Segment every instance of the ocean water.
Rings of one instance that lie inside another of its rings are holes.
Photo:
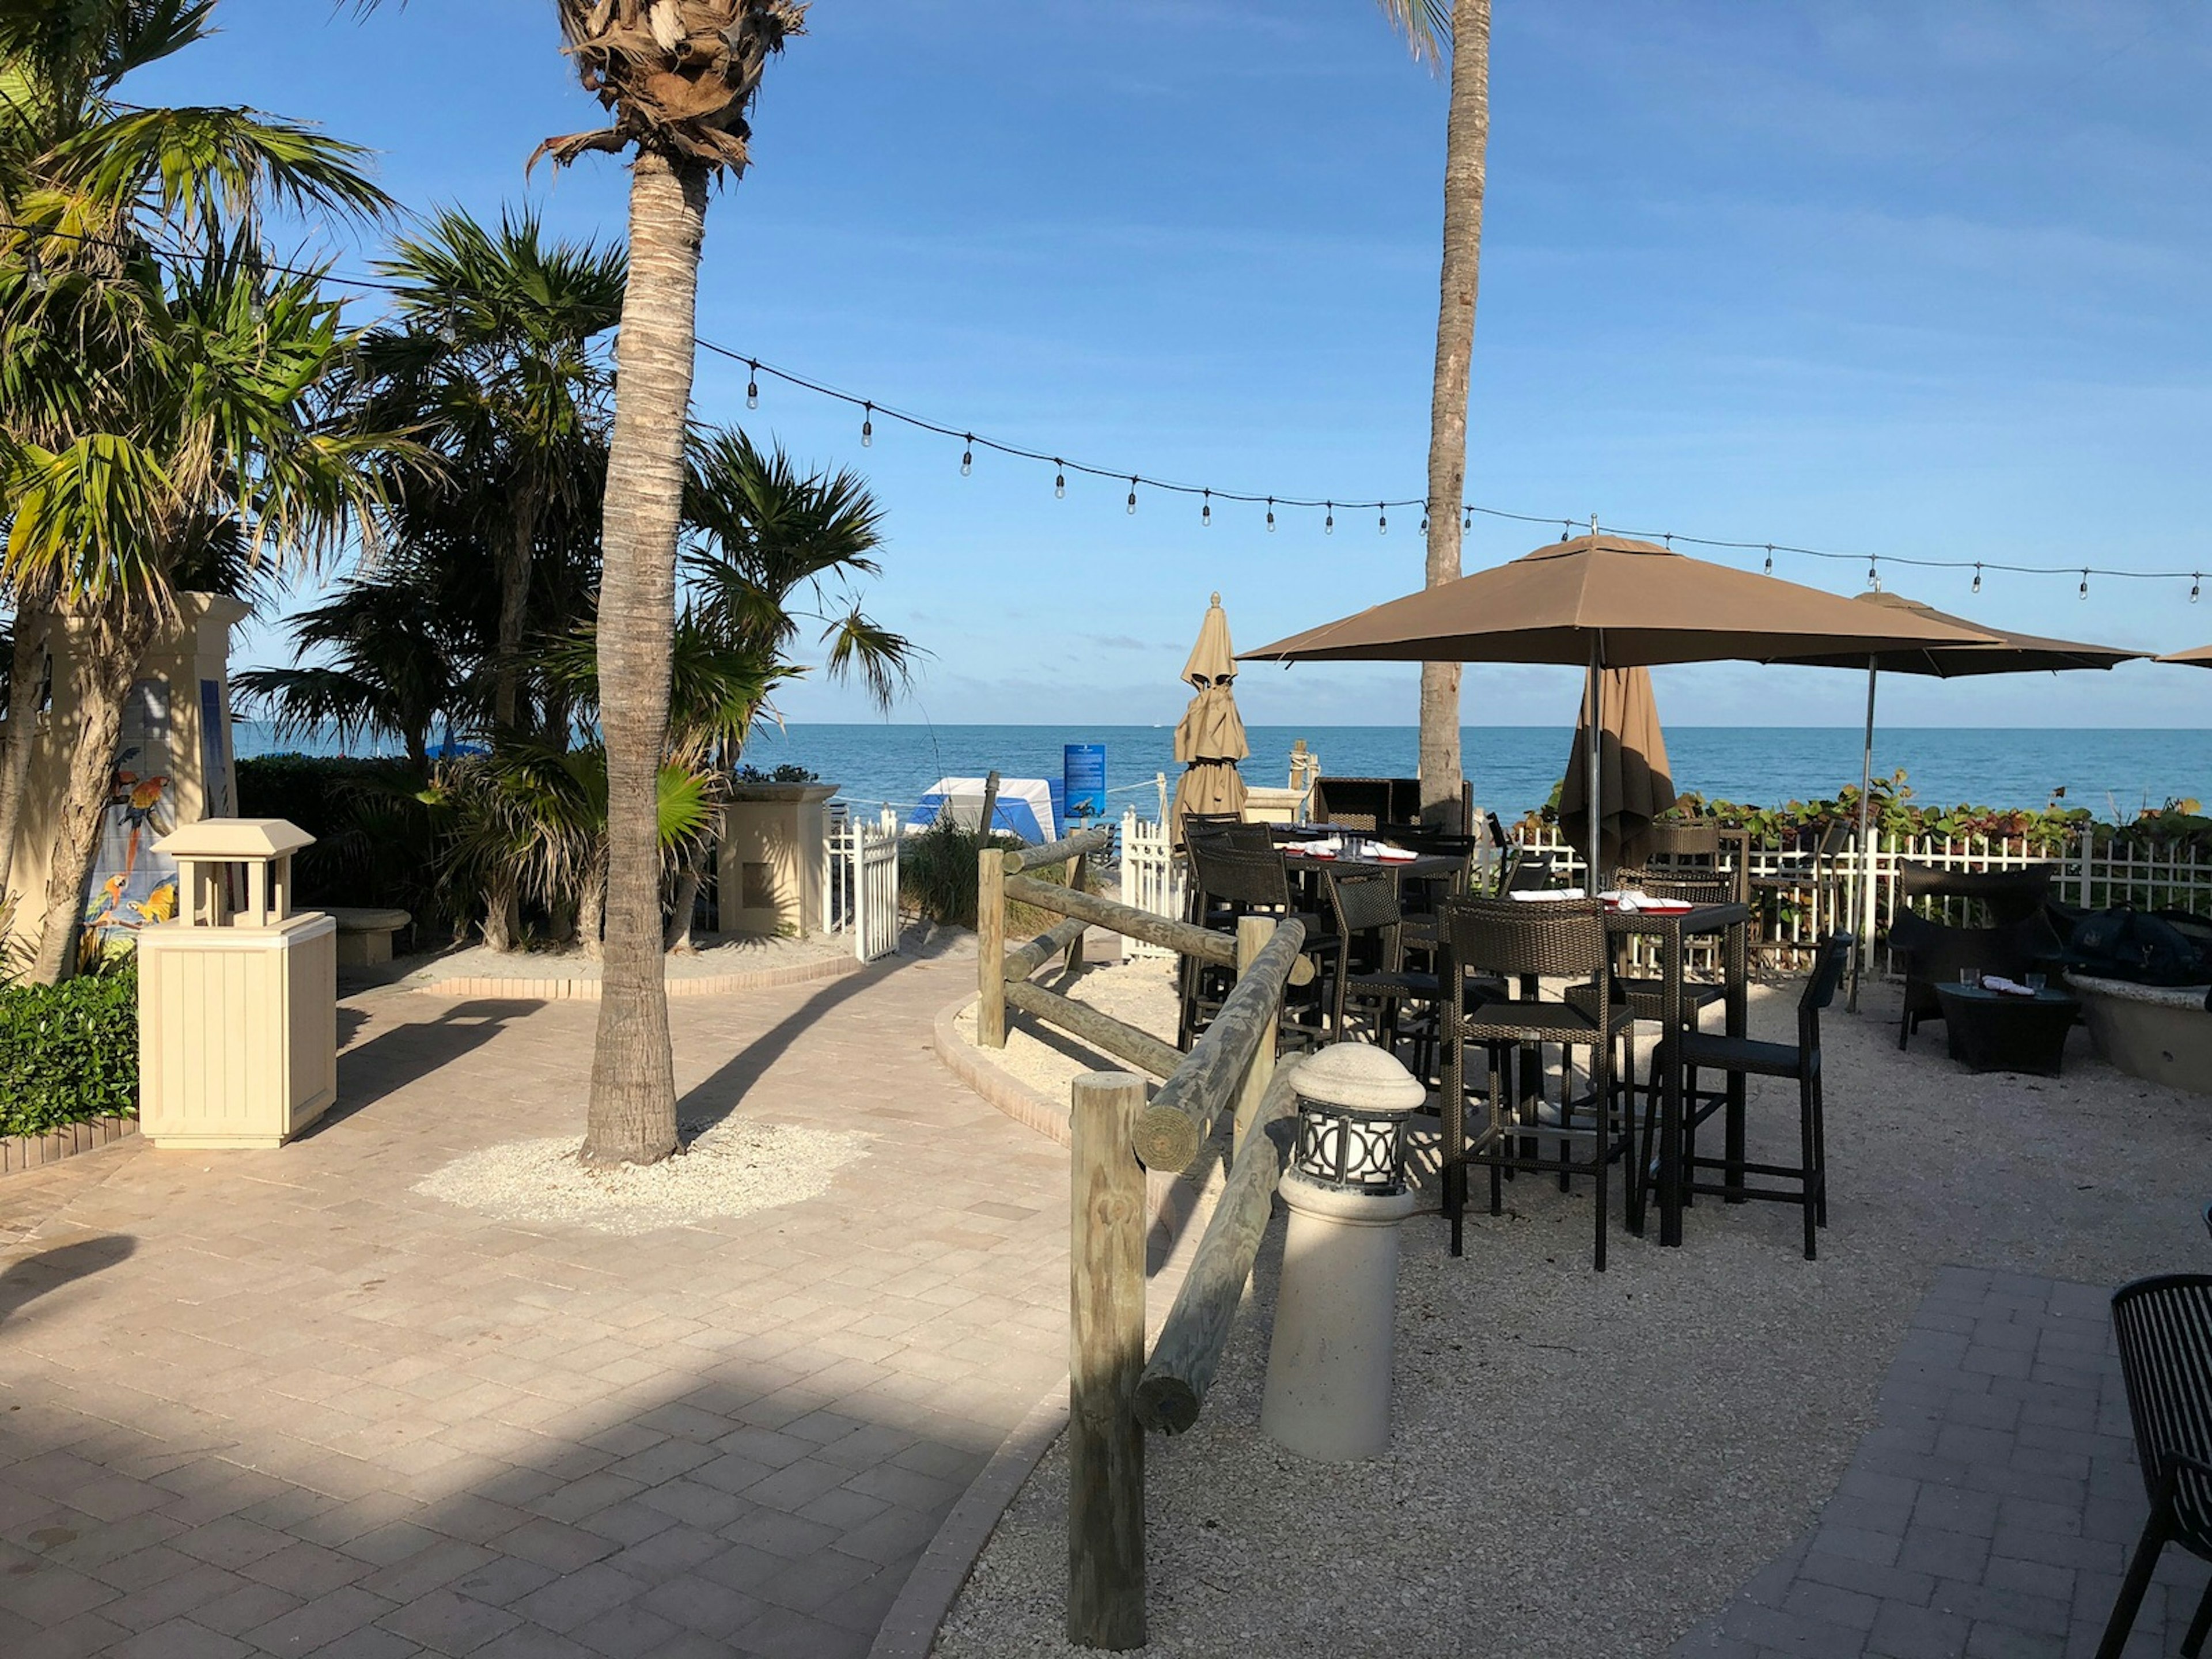
[[[1899,728],[1878,731],[1875,762],[1878,775],[1905,769],[1917,802],[2042,807],[2062,788],[2067,803],[2118,818],[2179,797],[2212,800],[2212,730]],[[1157,809],[1156,775],[1176,778],[1172,726],[804,724],[762,730],[749,742],[745,759],[763,769],[792,763],[814,770],[857,807],[909,806],[941,775],[980,775],[994,768],[1006,777],[1060,778],[1064,744],[1103,743],[1115,806],[1133,802],[1148,814]],[[1680,726],[1666,732],[1675,787],[1715,798],[1764,805],[1832,795],[1859,780],[1863,727],[1722,727]],[[1546,801],[1565,767],[1572,732],[1568,727],[1466,727],[1462,756],[1479,803],[1509,821]],[[1304,738],[1328,772],[1341,775],[1413,775],[1417,739],[1413,726],[1251,726],[1244,777],[1254,785],[1283,785],[1293,741]],[[259,722],[239,722],[235,740],[241,757],[287,749],[335,753],[331,742],[280,742]]]

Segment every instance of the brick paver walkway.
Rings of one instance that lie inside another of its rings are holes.
[[[904,962],[837,982],[673,1004],[685,1112],[872,1131],[880,1140],[820,1200],[636,1238],[497,1224],[410,1191],[422,1175],[482,1145],[580,1130],[594,1006],[365,994],[342,1010],[343,1116],[277,1153],[162,1154],[129,1145],[0,1186],[0,1655],[215,1659],[262,1653],[346,1658],[860,1655],[947,1508],[1064,1364],[1066,1156],[963,1091],[929,1053],[930,1020],[973,969],[952,962]]]
[[[1755,1577],[1724,1613],[1676,1647],[1677,1659],[2067,1659],[2094,1654],[2147,1510],[2109,1319],[2109,1291],[2031,1276],[1947,1268],[1923,1303],[1880,1395],[1879,1418],[1809,1537]],[[2205,1584],[2205,1566],[2170,1547],[2125,1652],[2133,1659],[2175,1653]]]

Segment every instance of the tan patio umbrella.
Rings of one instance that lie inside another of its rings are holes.
[[[1638,668],[1602,670],[1603,688],[1595,700],[1585,695],[1583,715],[1578,722],[1562,788],[1559,814],[1560,828],[1571,842],[1589,843],[1588,706],[1595,700],[1604,710],[1598,768],[1598,799],[1602,804],[1598,844],[1606,867],[1642,861],[1642,843],[1653,821],[1677,799],[1648,669]]]
[[[1679,555],[1656,544],[1595,533],[1540,548],[1520,559],[1378,605],[1243,654],[1247,660],[1437,660],[1559,663],[1595,669],[1727,659],[1759,660],[1822,649],[1865,653],[1922,642],[1988,642],[1990,635],[1902,612],[1878,612],[1838,595]],[[1593,672],[1585,684],[1590,725],[1603,728],[1601,678]],[[1584,757],[1589,796],[1602,799],[1595,748]],[[1603,870],[1594,834],[1589,849],[1594,885]]]
[[[1878,675],[1883,671],[1944,678],[2024,672],[2106,669],[2147,653],[1991,629],[1980,629],[1990,636],[1982,643],[1910,645],[1869,653],[1820,652],[1778,656],[1770,659],[1781,664],[1867,669],[1868,691],[1857,838],[1861,863],[1854,910],[1860,921],[1848,1006],[1856,1012],[1863,965],[1870,945],[1875,916],[1875,887],[1865,854],[1869,843],[1871,769]],[[1892,614],[1905,614],[1966,629],[1981,627],[1899,595],[1877,591],[1859,594],[1854,602]]]
[[[2193,649],[2160,657],[2154,659],[2162,663],[2196,665],[2212,669],[2212,644]]]
[[[1179,780],[1170,814],[1170,845],[1181,845],[1182,823],[1187,813],[1242,812],[1247,792],[1237,763],[1250,753],[1244,729],[1234,702],[1233,684],[1237,665],[1218,592],[1214,593],[1182,677],[1197,690],[1176,729],[1175,755],[1186,767]]]

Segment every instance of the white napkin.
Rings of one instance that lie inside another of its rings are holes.
[[[1547,889],[1544,890],[1513,891],[1508,896],[1514,900],[1522,902],[1554,902],[1582,899],[1585,895],[1583,890],[1577,887],[1560,890]]]
[[[2036,994],[2035,991],[2027,986],[2003,976],[1985,974],[1979,981],[1982,988],[2002,994],[2031,998]]]
[[[1400,862],[1413,861],[1419,855],[1413,850],[1387,845],[1376,848],[1376,856],[1382,861]]]

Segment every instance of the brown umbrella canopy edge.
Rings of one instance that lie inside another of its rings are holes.
[[[1905,614],[1966,630],[1978,630],[1990,636],[1984,642],[1894,646],[1880,651],[1852,653],[1830,650],[1778,655],[1766,659],[1778,664],[1863,669],[1871,665],[1884,672],[1900,672],[1945,678],[2024,672],[2108,669],[2122,662],[2141,659],[2149,653],[2092,643],[2062,640],[1993,628],[1942,612],[1923,603],[1893,592],[1876,591],[1858,594],[1852,602],[1890,614]]]
[[[2212,668],[2212,644],[2203,647],[2159,657],[2156,660],[2162,663],[2193,665]]]

